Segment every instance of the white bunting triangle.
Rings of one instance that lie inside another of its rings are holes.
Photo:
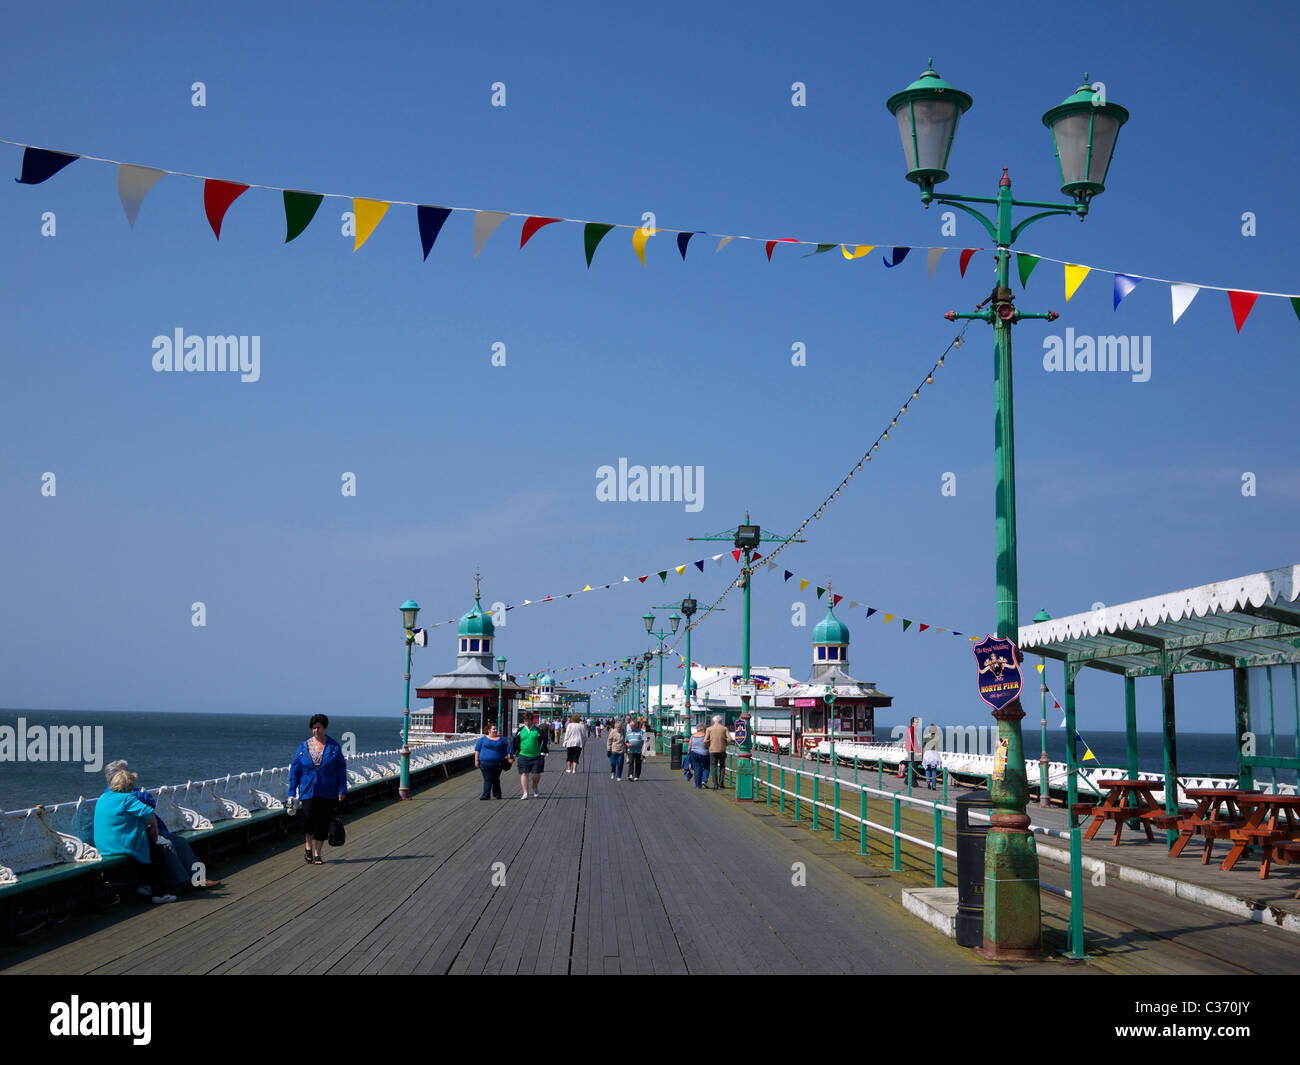
[[[1198,286],[1187,284],[1171,284],[1171,291],[1173,324],[1177,322],[1200,290]]]

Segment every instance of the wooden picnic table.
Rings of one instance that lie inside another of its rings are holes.
[[[1102,802],[1095,804],[1076,804],[1071,813],[1092,814],[1094,819],[1084,835],[1084,840],[1091,840],[1106,820],[1113,820],[1116,825],[1111,846],[1117,846],[1121,836],[1124,822],[1134,819],[1139,820],[1148,840],[1153,840],[1152,821],[1165,825],[1168,820],[1164,807],[1157,803],[1151,789],[1160,785],[1160,781],[1118,779],[1098,782],[1099,787],[1109,789]]]
[[[1259,796],[1260,792],[1237,789],[1186,789],[1185,795],[1197,803],[1195,810],[1189,815],[1178,818],[1179,835],[1170,848],[1169,857],[1178,857],[1192,837],[1199,832],[1205,839],[1201,864],[1208,864],[1215,840],[1230,838],[1231,831],[1244,827],[1247,818],[1240,803]]]
[[[1243,794],[1237,802],[1245,814],[1244,825],[1231,831],[1230,838],[1235,842],[1220,868],[1225,871],[1231,870],[1250,845],[1259,845],[1263,851],[1259,879],[1267,878],[1277,844],[1300,839],[1300,796],[1259,794],[1252,796]]]

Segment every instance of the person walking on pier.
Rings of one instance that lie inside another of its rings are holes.
[[[710,757],[710,769],[713,779],[712,790],[718,790],[721,785],[727,757],[727,747],[732,737],[725,725],[723,715],[714,715],[711,726],[705,731],[705,738]]]
[[[329,720],[325,714],[315,714],[309,721],[311,736],[301,744],[290,767],[288,795],[301,801],[306,826],[305,847],[305,861],[310,864],[323,865],[322,847],[328,837],[330,825],[347,792],[347,775],[346,762],[340,745],[326,734]]]
[[[640,721],[634,721],[629,726],[625,736],[625,741],[628,764],[628,781],[636,781],[639,777],[642,766],[643,750],[646,739],[646,733]]]
[[[609,758],[611,771],[611,780],[621,780],[626,750],[626,744],[625,735],[616,720],[606,732],[606,747]]]
[[[510,766],[508,742],[500,736],[497,726],[494,722],[490,725],[486,736],[480,736],[475,745],[475,766],[480,769],[483,779],[483,792],[479,800],[502,799],[502,794],[500,781],[501,773]]]
[[[576,774],[578,770],[578,764],[582,749],[587,739],[587,731],[578,715],[574,715],[564,731],[563,742],[567,752],[566,773]]]
[[[925,772],[928,790],[935,790],[938,772],[942,765],[942,756],[941,752],[942,740],[938,725],[931,725],[927,731],[922,759],[922,765]]]
[[[709,752],[704,725],[697,725],[693,731],[690,741],[688,751],[690,764],[695,780],[695,786],[697,790],[707,786],[709,774]]]
[[[532,711],[525,714],[525,720],[515,735],[512,746],[517,758],[520,775],[523,801],[537,796],[540,782],[540,778],[545,766],[545,735],[543,729],[537,726]]]

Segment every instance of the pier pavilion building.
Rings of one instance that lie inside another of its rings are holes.
[[[850,636],[847,626],[835,616],[831,605],[827,614],[813,630],[813,672],[808,682],[791,687],[774,701],[788,716],[789,725],[785,735],[809,748],[814,748],[833,734],[835,738],[864,743],[874,742],[874,716],[876,708],[891,706],[892,698],[877,689],[873,681],[859,681],[848,673]],[[834,696],[832,703],[825,700],[828,694]]]
[[[434,675],[424,684],[416,687],[416,698],[432,700],[432,705],[412,711],[412,735],[482,733],[493,723],[497,723],[504,735],[515,720],[515,703],[530,692],[529,687],[520,684],[509,674],[501,675],[494,660],[496,636],[492,615],[482,609],[477,588],[474,605],[459,621],[457,633],[457,662],[452,670]],[[498,721],[498,702],[502,719]]]

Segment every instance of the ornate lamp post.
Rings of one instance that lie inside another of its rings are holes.
[[[653,729],[659,745],[660,753],[664,753],[661,718],[664,707],[663,702],[663,642],[666,637],[676,633],[681,619],[675,612],[670,617],[671,632],[661,632],[653,631],[655,616],[649,611],[643,617],[647,632],[659,639],[659,648],[658,652],[659,660],[659,693],[653,721]]]
[[[650,662],[654,656],[654,652],[648,651],[643,654],[643,659],[646,675],[644,710],[645,716],[648,720],[650,716],[650,681],[649,666]],[[638,707],[638,716],[642,709]]]
[[[698,602],[689,596],[684,598],[680,606],[681,612],[686,620],[686,659],[685,678],[683,686],[684,700],[684,721],[681,731],[683,736],[690,735],[691,707],[692,658],[691,645],[691,619],[698,609]]]
[[[1044,657],[1040,655],[1040,680],[1041,720],[1040,787],[1039,807],[1046,807],[1050,805],[1049,770],[1049,759],[1046,742],[1047,722],[1046,700],[1048,689],[1045,682]],[[1036,624],[1052,619],[1045,609],[1041,609],[1033,620]]]
[[[907,167],[907,179],[918,185],[924,206],[936,202],[962,210],[979,220],[996,246],[995,286],[985,309],[971,313],[947,312],[947,320],[978,318],[994,326],[995,440],[996,478],[995,497],[997,636],[1016,641],[1018,633],[1011,326],[1024,319],[1056,320],[1056,312],[1028,313],[1017,310],[1009,283],[1010,249],[1022,231],[1034,222],[1059,213],[1086,217],[1092,197],[1102,192],[1120,127],[1130,117],[1125,109],[1107,101],[1085,82],[1072,96],[1043,116],[1043,123],[1052,131],[1062,180],[1061,190],[1073,204],[1013,200],[1005,167],[996,198],[936,194],[935,186],[948,178],[947,166],[959,119],[971,106],[972,98],[944,81],[931,66],[912,85],[890,97],[886,106],[898,121]],[[1005,779],[992,783],[993,815],[986,851],[985,937],[982,954],[1005,958],[1036,956],[1041,950],[1038,863],[1026,812],[1028,793],[1020,721],[1025,715],[1017,698],[992,715],[998,720],[999,740],[1008,743]],[[1040,209],[1013,226],[1013,207]],[[979,203],[996,207],[995,220],[970,205]]]
[[[503,717],[503,684],[506,677],[506,665],[507,661],[504,656],[498,656],[496,662],[498,669],[498,722],[499,734],[503,736],[508,735],[508,726]]]
[[[410,699],[410,691],[412,648],[415,641],[414,629],[420,606],[409,598],[400,608],[405,636],[407,655],[406,671],[404,676],[406,693],[404,708],[403,741],[400,753],[399,798],[403,800],[409,800],[411,796],[410,785],[410,751],[409,747]]]

